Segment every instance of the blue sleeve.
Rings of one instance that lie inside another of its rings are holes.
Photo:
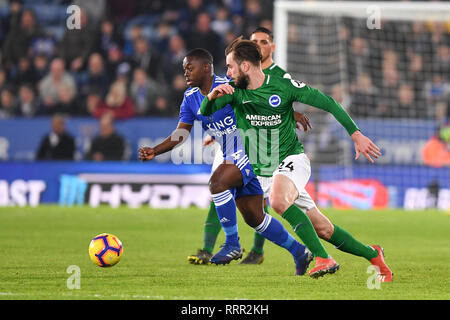
[[[180,106],[179,122],[182,122],[188,124],[194,124],[195,119],[195,115],[193,114],[192,110],[189,106],[189,104],[188,100],[185,95]]]

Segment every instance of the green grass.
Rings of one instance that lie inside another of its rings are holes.
[[[100,207],[62,208],[55,206],[42,206],[37,208],[0,208],[0,299],[196,299],[425,299],[450,299],[450,215],[444,212],[432,211],[350,211],[322,210],[332,221],[351,232],[358,239],[368,244],[381,244],[385,249],[386,259],[394,273],[394,282],[381,284],[381,290],[369,290],[366,283],[369,276],[366,269],[370,265],[365,259],[344,253],[325,242],[326,249],[341,265],[340,272],[315,280],[307,276],[293,277],[294,267],[290,254],[266,241],[264,264],[256,266],[243,266],[233,262],[227,266],[195,266],[187,263],[186,257],[202,245],[202,231],[206,211],[197,209],[158,210],[146,208],[137,209]],[[88,246],[93,236],[105,232],[113,233],[123,241],[124,255],[120,263],[111,268],[99,268],[91,262],[88,255]],[[66,271],[69,265],[78,265],[81,270],[81,290],[68,290],[66,283],[69,275]],[[239,230],[243,247],[249,250],[253,239],[253,231],[239,216]],[[225,240],[221,232],[216,246]],[[290,227],[283,221],[289,232]]]

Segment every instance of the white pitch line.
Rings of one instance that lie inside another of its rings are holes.
[[[152,295],[129,295],[125,294],[119,295],[111,295],[89,294],[76,294],[68,293],[56,294],[44,293],[46,294],[38,293],[20,293],[4,292],[0,292],[0,296],[33,296],[37,295],[52,296],[62,296],[66,297],[70,296],[75,298],[80,297],[108,299],[112,298],[131,299],[141,299],[164,300],[198,300],[198,297],[192,297],[180,296],[166,297],[159,295],[154,296]],[[233,297],[235,298],[228,300],[249,300],[246,298]],[[220,298],[214,298],[211,297],[202,299],[200,300],[215,300]]]

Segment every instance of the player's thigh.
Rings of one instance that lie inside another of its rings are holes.
[[[243,181],[241,172],[238,167],[233,164],[228,164],[223,162],[213,173],[210,178],[209,185],[210,192],[213,194],[219,193],[233,188],[239,187],[243,185]]]
[[[280,164],[273,174],[273,181],[270,199],[271,206],[276,210],[274,206],[274,202],[287,202],[291,205],[304,191],[311,174],[311,168],[309,158],[303,153],[300,154],[292,155],[285,158]]]
[[[271,192],[269,197],[269,201],[271,206],[277,213],[281,214],[289,208],[294,202],[298,197],[298,193],[297,189],[295,185],[291,179],[283,175],[279,175],[274,177]]]

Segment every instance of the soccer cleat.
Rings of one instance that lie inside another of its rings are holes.
[[[210,259],[210,263],[212,263],[218,265],[222,265],[229,264],[232,260],[236,260],[242,258],[243,252],[239,244],[235,245],[231,245],[226,243],[221,246],[222,249],[217,253]]]
[[[374,258],[373,258],[369,261],[377,268],[378,274],[378,280],[381,282],[391,282],[393,277],[393,273],[392,272],[387,265],[384,260],[384,251],[382,247],[378,245],[372,245],[370,246],[378,252],[378,256]]]
[[[328,273],[332,274],[339,270],[339,265],[334,259],[329,256],[330,257],[326,258],[316,257],[316,267],[311,270],[310,270],[309,274],[312,278],[316,278],[316,279]]]
[[[197,254],[194,254],[187,257],[187,261],[192,264],[200,265],[203,264],[210,264],[210,260],[212,256],[212,253],[202,249],[198,249]]]
[[[313,255],[306,247],[303,252],[295,257],[294,259],[296,267],[295,275],[304,275],[309,265],[313,259]]]
[[[263,253],[258,253],[252,250],[249,253],[239,264],[260,264],[264,261],[264,257]]]

